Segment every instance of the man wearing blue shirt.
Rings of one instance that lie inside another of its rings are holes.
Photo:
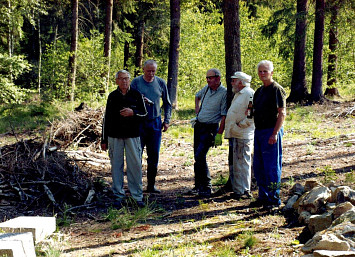
[[[157,68],[157,63],[153,60],[148,60],[144,63],[143,70],[144,74],[132,80],[131,87],[139,91],[143,95],[148,113],[147,118],[141,125],[140,130],[140,135],[142,150],[146,147],[147,155],[147,193],[161,193],[155,186],[155,182],[157,173],[160,147],[161,143],[162,131],[167,131],[170,120],[172,107],[170,101],[166,84],[164,80],[156,76],[155,75]],[[162,99],[162,105],[164,112],[164,119],[162,122],[161,114],[162,110],[161,109],[160,99]]]

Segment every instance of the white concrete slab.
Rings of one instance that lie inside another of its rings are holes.
[[[33,236],[31,232],[27,232],[25,233],[6,233],[0,234],[0,256],[17,257],[36,257],[33,239]]]
[[[16,233],[31,232],[33,235],[33,239],[34,243],[40,242],[45,238],[51,235],[56,229],[56,221],[55,217],[51,217],[29,216],[21,216],[16,218],[0,223],[0,232],[9,233]]]

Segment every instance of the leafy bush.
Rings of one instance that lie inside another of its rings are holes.
[[[27,94],[29,90],[23,89],[21,89],[18,87],[8,79],[3,77],[0,77],[0,104],[11,104],[18,103],[18,104],[26,100],[26,92]]]
[[[26,99],[26,95],[30,92],[27,90],[23,90],[16,86],[13,81],[15,79],[21,74],[29,70],[31,66],[25,59],[25,57],[20,55],[11,57],[7,54],[0,53],[0,75],[1,73],[0,82],[0,104],[4,104],[21,103]]]

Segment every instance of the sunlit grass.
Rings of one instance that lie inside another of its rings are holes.
[[[285,124],[284,126],[285,130],[285,139],[292,140],[304,140],[325,139],[330,138],[344,134],[348,134],[355,133],[355,128],[354,124],[355,120],[354,116],[344,117],[340,120],[333,118],[330,123],[325,125],[326,119],[323,114],[319,114],[315,108],[315,106],[297,106],[288,108],[287,113]]]

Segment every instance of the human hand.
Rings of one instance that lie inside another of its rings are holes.
[[[275,144],[277,141],[277,134],[275,135],[273,134],[269,137],[268,144]]]
[[[222,145],[222,134],[216,134],[215,139],[214,146],[216,147]]]
[[[163,133],[164,132],[166,132],[168,130],[169,126],[170,125],[164,122],[162,126]]]
[[[133,116],[134,114],[133,110],[129,108],[124,108],[120,111],[120,115],[124,117],[126,117]]]

